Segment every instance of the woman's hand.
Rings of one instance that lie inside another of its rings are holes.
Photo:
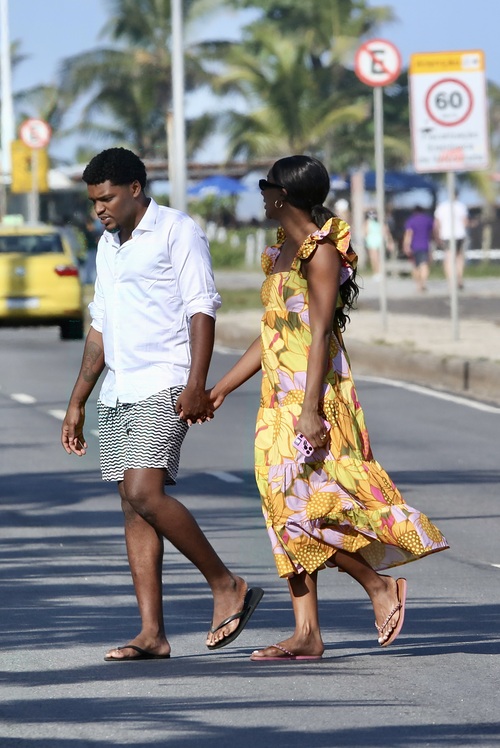
[[[221,406],[225,399],[225,395],[219,390],[217,390],[217,385],[211,389],[206,391],[207,396],[211,403],[212,407],[214,411],[218,409]]]
[[[316,412],[302,412],[295,427],[295,433],[302,433],[305,437],[315,449],[325,448],[328,444],[329,440],[329,433],[330,425]]]

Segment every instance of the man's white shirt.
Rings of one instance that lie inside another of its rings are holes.
[[[201,312],[214,318],[222,300],[216,291],[207,239],[198,225],[184,213],[161,206],[151,199],[146,212],[128,241],[120,246],[119,235],[105,231],[98,244],[97,261],[97,276],[94,299],[89,306],[93,327],[103,335],[104,353],[108,371],[100,392],[100,400],[113,408],[118,400],[124,403],[138,402],[166,388],[186,384],[191,362],[190,335],[190,318]]]
[[[452,237],[452,209],[453,211],[453,231],[455,239],[464,239],[466,235],[466,229],[468,216],[468,212],[466,206],[458,200],[454,200],[451,204],[449,200],[445,200],[437,206],[434,216],[439,222],[439,238],[443,240],[450,240]]]

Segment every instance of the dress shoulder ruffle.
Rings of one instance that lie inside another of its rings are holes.
[[[316,250],[318,242],[328,238],[335,246],[342,257],[344,266],[347,265],[354,269],[357,263],[357,256],[350,246],[350,239],[351,235],[349,225],[341,219],[336,217],[332,217],[326,222],[322,228],[314,232],[307,237],[299,249],[297,255],[297,259],[307,259]]]

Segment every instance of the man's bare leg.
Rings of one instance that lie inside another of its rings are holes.
[[[145,642],[152,639],[155,631],[156,645],[163,652],[169,652],[169,646],[164,633],[161,606],[161,579],[162,537],[166,538],[190,561],[196,566],[206,579],[214,597],[213,626],[242,609],[247,587],[243,579],[232,574],[223,563],[199,527],[193,516],[180,502],[164,493],[164,473],[162,469],[146,468],[126,471],[120,490],[123,499],[128,557],[142,621],[142,632],[130,642],[146,649]],[[238,625],[237,619],[214,634],[208,634],[207,643],[212,645],[229,635]],[[122,652],[131,657],[132,650],[119,650],[117,656]],[[111,654],[115,656],[116,649]]]

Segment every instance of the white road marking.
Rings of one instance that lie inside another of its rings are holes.
[[[500,414],[500,407],[497,407],[444,392],[440,392],[426,387],[397,380],[388,379],[380,377],[365,376],[361,375],[356,377],[357,380],[382,384],[399,388],[405,389],[409,391],[461,405],[485,412],[496,414]]]
[[[500,564],[491,564],[492,567],[499,568],[500,570]]]
[[[14,393],[9,396],[17,402],[24,404],[32,404],[36,402],[36,399],[32,396],[28,394],[22,393]]]
[[[54,410],[49,410],[48,413],[55,418],[60,420],[64,420],[66,413],[66,411],[59,409],[52,409]]]
[[[227,472],[221,471],[207,471],[207,474],[217,478],[225,482],[230,483],[240,483],[244,482],[242,478]]]

